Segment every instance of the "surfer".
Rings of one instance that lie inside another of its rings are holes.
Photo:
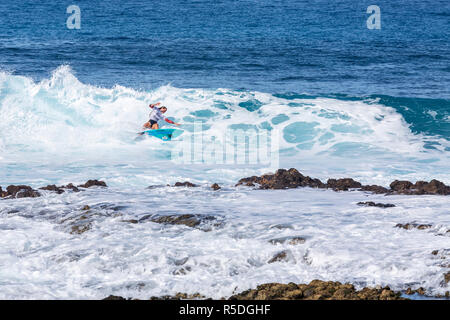
[[[149,106],[152,110],[149,117],[149,121],[144,124],[143,127],[149,129],[159,129],[158,121],[163,120],[174,125],[179,126],[180,124],[173,121],[169,119],[165,118],[163,114],[167,111],[167,107],[164,106],[158,107],[161,103],[159,102],[154,104],[150,104]]]

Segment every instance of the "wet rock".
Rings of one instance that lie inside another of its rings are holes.
[[[287,262],[289,259],[289,252],[288,250],[284,250],[275,254],[267,263],[283,262]]]
[[[62,186],[59,188],[70,189],[74,192],[78,192],[80,191],[78,187],[75,186],[71,183],[67,184],[66,186]]]
[[[41,196],[39,192],[33,189],[29,186],[23,185],[11,185],[7,187],[6,193],[2,191],[3,197],[19,198],[34,197],[39,197]]]
[[[439,250],[434,250],[430,253],[433,255],[437,255],[439,252]]]
[[[287,236],[289,237],[285,237],[272,239],[269,240],[269,243],[276,245],[277,244],[281,244],[286,243],[290,245],[296,245],[305,243],[306,239],[302,237],[298,236]]]
[[[369,201],[370,202],[358,202],[357,205],[362,206],[366,206],[377,207],[386,208],[395,207],[395,205],[393,204],[389,204],[377,203]]]
[[[85,232],[90,230],[92,226],[93,225],[89,222],[87,223],[77,224],[72,226],[71,229],[70,233],[73,234],[81,234]]]
[[[0,187],[0,197],[4,198],[5,197],[9,194],[7,192],[2,190],[2,187]]]
[[[184,181],[186,182],[176,182],[174,185],[174,187],[197,187],[197,185],[190,182],[188,181]]]
[[[424,288],[423,287],[419,287],[421,288],[415,289],[408,288],[405,292],[405,294],[410,295],[416,294],[425,295],[426,292]]]
[[[255,176],[244,178],[239,180],[236,186],[242,185],[249,186],[254,186],[258,184],[260,189],[282,189],[302,187],[324,188],[327,186],[318,179],[314,179],[308,176],[304,176],[294,168],[288,169],[290,170],[282,169],[277,170],[275,174],[266,174],[259,177]]]
[[[394,191],[399,192],[405,192],[406,190],[410,190],[413,186],[413,184],[409,181],[402,181],[396,180],[390,184],[390,188]]]
[[[363,191],[368,191],[377,194],[385,194],[389,192],[390,192],[387,188],[377,185],[364,185],[358,190]]]
[[[190,294],[184,293],[176,293],[174,296],[168,295],[158,297],[154,296],[150,297],[149,301],[150,300],[192,300],[201,299],[205,299],[207,298],[199,293]]]
[[[303,175],[292,167],[290,170],[282,169],[277,170],[275,174],[265,174],[261,176],[253,176],[240,179],[235,186],[247,186],[254,187],[259,186],[259,189],[284,189],[301,187],[328,188],[338,191],[347,191],[350,189],[357,189],[360,191],[368,191],[377,194],[395,194],[416,195],[429,194],[450,195],[450,187],[437,180],[431,180],[430,182],[418,181],[414,184],[409,181],[402,181],[396,180],[390,184],[390,189],[376,185],[363,185],[359,182],[351,178],[333,179],[328,179],[326,185],[319,180]]]
[[[89,188],[95,186],[107,187],[106,183],[104,181],[98,180],[89,180],[85,183],[80,185],[78,185],[78,187]]]
[[[154,189],[163,188],[171,185],[151,185],[146,188],[147,189],[151,189],[149,190]]]
[[[184,265],[189,259],[189,257],[185,257],[177,260],[174,260],[174,264],[178,266]]]
[[[58,187],[55,185],[48,185],[45,187],[38,188],[41,190],[44,190],[56,192],[56,193],[61,194],[65,192],[62,188]]]
[[[350,178],[343,178],[341,179],[329,179],[327,182],[327,187],[332,189],[336,191],[348,191],[349,189],[360,188],[362,187],[361,183],[354,180]]]
[[[140,219],[139,221],[148,220],[157,223],[175,225],[184,225],[192,228],[196,228],[200,229],[204,231],[211,231],[213,227],[219,227],[223,225],[223,222],[218,220],[215,216],[204,215],[184,214],[180,215],[174,214],[175,215],[155,216],[147,216]]]
[[[448,272],[444,274],[444,280],[445,284],[448,284],[450,281],[450,272]]]
[[[175,275],[185,275],[193,269],[189,266],[185,266],[187,267],[183,267],[176,270],[171,274]]]
[[[215,183],[211,185],[211,188],[216,191],[222,188],[216,183]]]
[[[135,219],[131,219],[127,220],[122,220],[122,222],[125,222],[135,224],[139,223],[139,221]]]
[[[410,223],[402,224],[400,223],[395,226],[395,227],[400,228],[407,229],[405,230],[410,230],[415,228],[416,229],[422,230],[431,228],[433,226],[430,224],[424,224]]]
[[[401,293],[392,291],[389,287],[379,288],[367,288],[357,291],[352,284],[342,284],[338,282],[314,280],[307,284],[299,284],[291,283],[287,284],[271,283],[260,285],[255,289],[247,290],[241,293],[231,296],[230,300],[282,300],[405,300],[401,297]]]
[[[89,205],[86,205],[81,208],[82,211],[86,211],[91,209]]]
[[[125,297],[111,295],[101,300],[111,300],[115,301],[128,300],[124,298]]]
[[[280,229],[278,230],[287,229],[294,229],[294,227],[290,224],[275,224],[277,225],[272,225],[268,228],[273,229]]]
[[[390,188],[395,194],[416,195],[425,195],[423,194],[431,195],[435,194],[442,195],[450,195],[450,186],[447,186],[442,182],[434,179],[429,182],[422,181],[418,181],[414,184],[409,181],[402,181],[396,180],[390,184]]]

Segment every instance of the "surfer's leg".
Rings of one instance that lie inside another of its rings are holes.
[[[159,127],[158,123],[156,123],[152,125],[151,128],[152,129],[159,129]]]
[[[145,128],[149,128],[150,130],[151,127],[150,122],[146,122],[143,126]]]

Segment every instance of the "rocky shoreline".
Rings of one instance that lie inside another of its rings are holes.
[[[326,183],[318,179],[305,176],[292,167],[290,170],[280,169],[273,173],[243,178],[238,181],[235,187],[250,187],[260,190],[279,190],[305,187],[321,189],[328,189],[338,192],[354,190],[389,195],[450,195],[450,187],[439,181],[434,179],[429,182],[421,181],[414,182],[394,180],[387,188],[377,185],[363,185],[351,178],[328,179]],[[318,280],[314,280],[308,284],[280,283],[267,283],[223,299],[236,300],[255,300],[278,299],[312,300],[327,299],[350,300],[392,300],[405,299],[403,294],[418,294],[423,296],[427,293],[421,288],[413,290],[409,289],[403,292],[392,291],[389,287],[365,288],[357,291],[352,284]],[[207,232],[222,227],[226,222],[224,217],[216,215],[184,214],[175,214],[161,215],[157,213],[142,216],[137,219],[121,220],[128,223],[142,223],[151,222],[166,225],[183,225],[187,227]],[[0,198],[5,199],[38,198],[48,192],[59,194],[67,192],[82,192],[88,188],[94,187],[107,188],[107,184],[100,180],[90,180],[78,185],[71,183],[61,186],[49,185],[35,189],[26,185],[9,185],[4,191],[0,185]],[[78,215],[60,221],[63,225],[67,224],[71,234],[81,234],[91,229],[93,216],[97,214],[95,209],[85,205],[79,209]],[[305,243],[307,239],[299,235],[295,236],[273,238],[268,241],[275,246],[279,244],[298,245]],[[394,224],[393,227],[406,230],[427,230],[435,227],[430,223],[417,223],[413,221]],[[150,297],[150,299],[210,299],[199,293],[194,294],[178,293],[172,296]],[[282,263],[290,260],[291,251],[287,249],[276,253],[265,263]],[[361,206],[385,209],[395,207],[394,204],[369,201],[362,201],[355,204]],[[197,188],[201,186],[185,180],[172,185],[152,186],[147,188],[167,187]],[[448,249],[434,250],[431,255],[439,256],[442,261],[448,261]],[[442,285],[446,287],[450,282],[450,271],[443,275]],[[210,190],[219,192],[224,189],[216,183],[209,186]],[[105,299],[111,300],[126,299],[118,296],[110,296]],[[445,234],[440,233],[435,235],[449,235],[450,229]],[[449,297],[448,290],[444,297]],[[111,208],[114,212],[120,209]],[[121,216],[119,211],[115,216]]]
[[[410,195],[450,195],[450,187],[439,181],[434,179],[429,182],[423,181],[412,182],[395,180],[389,185],[390,189],[377,185],[363,185],[359,182],[351,178],[343,178],[337,179],[331,178],[325,183],[318,179],[302,175],[295,167],[288,170],[284,169],[279,169],[273,174],[265,174],[261,176],[253,176],[240,179],[235,186],[244,186],[255,187],[259,189],[286,189],[302,187],[307,187],[325,189],[331,189],[335,191],[347,191],[351,190],[368,191],[377,194],[384,194],[389,195],[393,194]]]
[[[396,291],[391,290],[388,286],[383,287],[379,286],[373,288],[369,287],[365,287],[357,291],[354,285],[349,283],[343,284],[339,282],[318,280],[314,280],[307,284],[296,284],[291,282],[287,284],[277,283],[267,283],[259,285],[254,289],[250,289],[233,295],[229,297],[223,297],[219,300],[408,300],[404,295],[410,295],[417,294],[426,298],[438,298],[436,297],[428,297],[422,287],[416,290],[409,288],[404,292]],[[211,299],[199,293],[190,294],[184,293],[177,293],[174,295],[168,295],[156,297],[152,296],[148,300],[211,300]],[[110,295],[102,300],[134,300],[136,299]],[[450,297],[447,291],[446,298]]]
[[[443,182],[433,179],[429,182],[421,181],[412,182],[395,180],[389,185],[389,189],[385,187],[377,185],[363,185],[359,182],[351,178],[331,178],[325,183],[318,179],[303,175],[295,168],[287,169],[279,169],[273,174],[270,173],[259,176],[246,177],[239,180],[234,187],[242,186],[253,187],[257,189],[270,189],[274,190],[287,189],[306,187],[322,189],[330,189],[336,191],[347,191],[354,190],[370,192],[375,194],[396,195],[450,195],[450,186],[445,185]],[[0,197],[8,199],[15,198],[40,197],[41,193],[29,186],[25,185],[9,185],[4,192],[0,185]],[[83,189],[95,186],[103,187],[107,187],[106,182],[99,180],[88,180],[86,183],[75,186],[72,182],[64,186],[48,185],[38,189],[55,192],[59,194],[64,193],[67,189],[77,193]],[[188,181],[177,182],[171,187],[183,187],[194,188],[200,186]],[[392,207],[395,205],[369,202],[361,202],[357,205],[381,207]],[[210,188],[215,191],[222,189],[217,183],[213,183]],[[151,186],[147,188],[163,187],[165,186]]]

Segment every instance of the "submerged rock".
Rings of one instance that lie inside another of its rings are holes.
[[[45,187],[38,188],[41,190],[51,191],[55,192],[59,194],[61,194],[65,192],[62,188],[63,187],[58,187],[55,185],[48,185]]]
[[[362,206],[366,206],[377,207],[386,208],[395,207],[395,205],[393,204],[389,204],[377,203],[370,201],[368,202],[358,202],[357,205]]]
[[[93,186],[96,186],[107,187],[107,186],[105,182],[100,180],[89,180],[85,183],[80,185],[78,185],[78,187],[89,188]]]
[[[285,262],[289,261],[290,250],[284,250],[275,254],[267,263],[272,264],[270,263],[281,262]]]
[[[90,230],[92,226],[93,225],[89,222],[85,223],[76,224],[71,226],[71,230],[70,233],[73,234],[81,234],[85,232]]]
[[[158,297],[154,296],[150,297],[149,301],[150,300],[190,300],[201,299],[205,299],[207,298],[199,293],[190,294],[177,292],[174,296],[168,295]]]
[[[392,291],[389,287],[379,288],[379,289],[367,287],[357,291],[352,284],[342,284],[339,282],[314,280],[307,284],[300,284],[290,283],[286,284],[274,283],[269,283],[260,285],[255,289],[250,289],[230,297],[229,300],[406,300],[401,297],[401,293]]]
[[[71,183],[67,184],[66,186],[62,186],[59,188],[70,189],[74,192],[78,192],[80,191],[78,187],[75,186]]]
[[[215,183],[211,185],[211,188],[216,191],[222,188],[216,183]]]
[[[301,244],[305,243],[306,239],[302,237],[298,236],[288,236],[286,237],[270,239],[269,242],[270,243],[275,245],[277,244],[281,244],[286,243],[290,245],[294,245]]]
[[[192,228],[196,228],[200,229],[204,231],[211,231],[213,227],[219,227],[223,225],[223,222],[217,219],[217,217],[208,215],[192,214],[183,214],[181,215],[175,214],[172,215],[156,216],[149,215],[142,218],[138,221],[140,222],[148,220],[152,222],[163,224],[178,225],[184,225]]]
[[[410,223],[402,224],[400,223],[395,226],[395,227],[400,228],[407,229],[405,230],[417,229],[422,230],[431,228],[433,226],[430,224],[424,224]]]
[[[174,187],[197,187],[197,185],[190,182],[188,181],[184,181],[186,182],[176,182],[174,185]]]

